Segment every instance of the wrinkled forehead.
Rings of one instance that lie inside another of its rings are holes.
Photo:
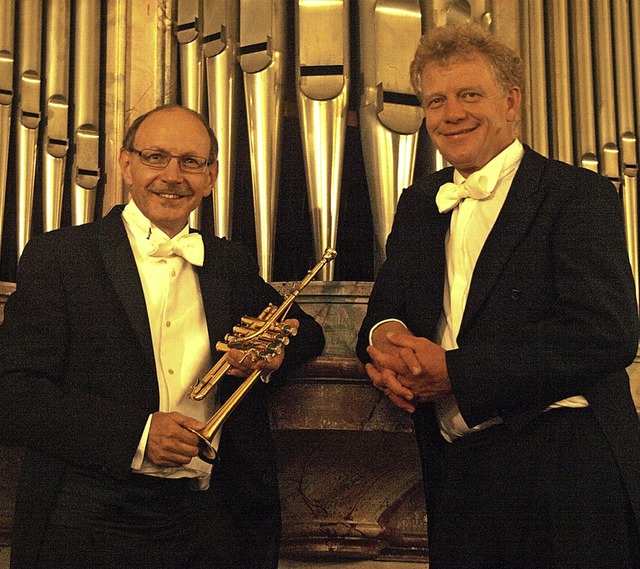
[[[439,71],[450,71],[455,68],[462,65],[466,67],[476,67],[479,73],[487,71],[495,84],[501,91],[505,90],[499,81],[495,66],[487,56],[476,50],[457,52],[440,57],[434,57],[427,60],[422,70],[422,78],[424,82],[425,72],[438,74]]]
[[[210,138],[204,125],[192,114],[180,108],[173,108],[169,109],[162,109],[149,115],[140,125],[135,135],[134,143],[136,147],[155,148],[183,153],[193,153],[208,156],[210,149]]]

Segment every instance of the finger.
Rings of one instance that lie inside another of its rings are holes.
[[[375,387],[380,390],[388,396],[392,394],[403,400],[408,401],[413,400],[414,396],[413,392],[402,384],[393,371],[385,369],[379,370],[372,364],[367,364],[365,368]]]
[[[386,368],[394,371],[396,374],[409,375],[411,372],[404,361],[400,358],[398,354],[392,354],[384,352],[373,346],[368,346],[367,351],[378,369]]]
[[[389,394],[388,399],[396,406],[410,413],[412,413],[416,410],[415,406],[406,400],[394,394]]]
[[[418,376],[425,372],[414,350],[409,348],[402,348],[399,352],[400,359],[404,362],[406,366],[414,376]]]
[[[296,332],[300,325],[298,320],[294,318],[289,318],[284,320],[284,324],[293,330],[294,328]],[[292,335],[295,335],[295,332],[293,332]]]
[[[285,359],[284,350],[279,354],[274,355],[270,361],[262,360],[257,363],[256,368],[268,373],[275,371],[280,368]]]
[[[156,437],[149,439],[145,454],[150,461],[160,466],[175,466],[187,464],[198,454],[199,450],[198,446],[180,442],[174,438],[165,436],[163,437]]]

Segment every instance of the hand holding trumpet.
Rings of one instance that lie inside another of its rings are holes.
[[[231,348],[226,354],[226,361],[231,367],[227,373],[235,377],[248,377],[253,371],[258,369],[262,371],[262,375],[265,376],[277,370],[282,364],[284,360],[284,345],[279,353],[274,354],[270,359],[263,359],[257,356],[252,349],[244,351],[236,348]],[[292,329],[297,329],[299,325],[298,319],[285,319],[284,324]]]

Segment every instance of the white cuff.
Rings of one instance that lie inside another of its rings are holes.
[[[385,323],[390,322],[397,322],[403,325],[408,331],[408,327],[401,320],[397,319],[390,318],[379,322],[372,327],[369,334],[369,345],[373,345],[373,339],[372,341],[373,333],[379,326],[380,326]]]
[[[151,423],[152,415],[149,416],[147,421],[134,457],[131,463],[132,470],[136,471],[140,471],[142,468],[145,455],[146,446],[148,439],[149,432]]]

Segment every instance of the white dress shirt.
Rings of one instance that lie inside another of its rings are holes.
[[[216,395],[214,390],[202,401],[194,401],[188,397],[190,389],[213,366],[207,326],[198,277],[192,265],[181,257],[173,255],[165,258],[149,256],[152,241],[170,239],[167,235],[148,220],[132,200],[126,206],[122,215],[142,283],[148,314],[157,371],[160,406],[159,411],[164,412],[176,411],[205,423],[212,415],[216,405]],[[159,467],[149,462],[144,456],[151,419],[150,415],[132,464],[132,470],[147,475],[170,478],[194,478],[199,489],[207,489],[212,466],[196,457],[183,467]],[[187,225],[174,239],[190,232]],[[214,447],[218,444],[220,433],[214,439]]]
[[[457,337],[466,305],[470,284],[478,257],[506,199],[517,170],[524,155],[524,148],[517,138],[514,142],[473,175],[478,177],[487,176],[490,188],[495,183],[493,192],[485,200],[463,199],[453,211],[449,231],[445,239],[446,270],[444,287],[443,312],[439,325],[437,341],[446,351],[457,348]],[[459,411],[455,398],[453,394],[435,403],[441,431],[446,440],[452,441],[470,432],[482,429],[500,422],[500,418],[491,419],[472,428],[467,425]],[[588,404],[583,397],[578,396],[559,401],[552,406],[582,407]],[[462,184],[465,178],[456,170],[454,174],[454,183]]]

